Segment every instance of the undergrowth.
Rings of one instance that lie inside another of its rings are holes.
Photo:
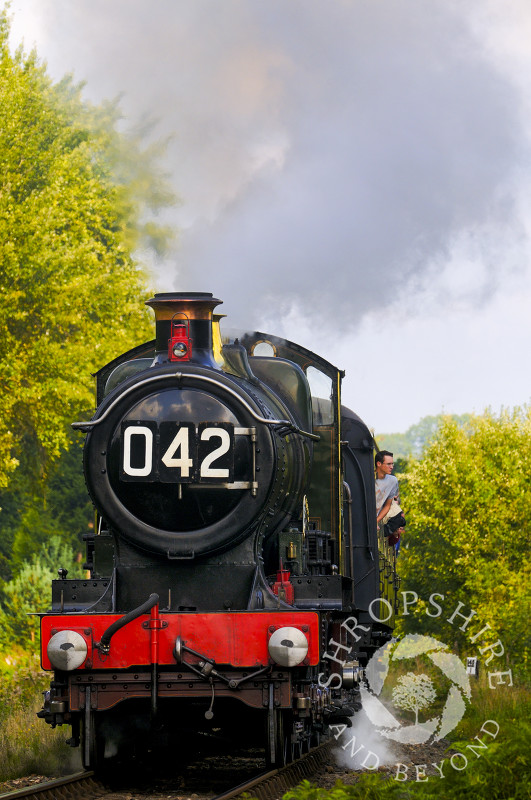
[[[44,721],[37,718],[36,713],[42,705],[42,692],[49,687],[50,675],[41,672],[38,659],[35,655],[21,652],[0,655],[0,783],[33,774],[51,776],[64,773],[71,758],[71,750],[64,744],[70,729],[64,726],[52,730]]]
[[[472,698],[470,704],[462,719],[456,727],[447,737],[451,741],[475,738],[484,721],[489,719],[497,721],[501,727],[506,728],[514,724],[519,724],[519,720],[526,718],[525,709],[530,710],[530,694],[528,686],[524,684],[511,686],[507,685],[497,685],[491,689],[488,684],[487,676],[484,672],[478,680],[471,680]]]

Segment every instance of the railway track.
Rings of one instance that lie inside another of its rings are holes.
[[[246,793],[261,800],[278,800],[284,793],[304,779],[312,776],[328,762],[333,742],[327,741],[292,763],[281,768],[262,772],[250,778],[246,781],[220,794],[211,793],[199,793],[194,788],[194,797],[212,800],[234,800]],[[67,777],[0,794],[0,800],[94,800],[107,797],[111,800],[117,800],[122,797],[131,797],[131,789],[123,793],[107,786],[96,778],[93,772],[81,772]],[[165,790],[164,796],[168,798],[179,798],[190,796],[183,787],[176,791]],[[151,794],[144,790],[135,793],[135,797],[144,800],[160,798],[160,793]]]
[[[259,800],[275,800],[282,797],[284,793],[295,786],[304,779],[310,777],[316,772],[329,760],[333,742],[327,741],[313,749],[307,754],[282,768],[263,773],[228,791],[217,796],[214,800],[233,800],[247,793]]]
[[[62,778],[52,780],[0,794],[1,800],[20,800],[24,799],[33,800],[69,800],[73,798],[77,800],[93,799],[105,796],[110,790],[97,780],[93,772],[85,771]]]

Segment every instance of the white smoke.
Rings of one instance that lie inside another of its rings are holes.
[[[77,78],[87,78],[87,94],[93,98],[123,94],[122,106],[130,119],[147,114],[159,120],[159,132],[173,135],[166,163],[183,204],[168,216],[181,231],[180,250],[159,268],[159,288],[205,290],[226,298],[232,324],[249,324],[245,310],[260,297],[259,314],[283,316],[286,311],[316,306],[345,330],[369,311],[384,307],[402,290],[424,290],[457,252],[479,253],[479,264],[469,300],[475,304],[493,293],[506,271],[497,255],[523,234],[518,198],[519,171],[530,151],[520,99],[523,90],[498,54],[493,28],[499,18],[486,15],[484,2],[394,0],[385,3],[293,0],[251,3],[235,0],[158,1],[155,5],[141,0],[17,0],[12,11],[30,9],[27,37],[36,32],[35,17],[54,47],[46,54],[53,73],[75,70]],[[516,270],[524,267],[517,251],[511,260]],[[519,5],[521,16],[529,22],[531,12]]]
[[[527,183],[531,136],[531,6],[527,0],[381,0],[268,0],[267,4],[242,0],[112,0],[12,0],[14,43],[36,44],[54,78],[72,70],[92,101],[121,95],[126,124],[147,115],[159,119],[158,134],[172,136],[165,167],[183,204],[167,213],[164,220],[180,230],[179,249],[156,269],[157,290],[210,291],[224,300],[231,327],[261,328],[299,342],[300,319],[309,330],[306,344],[347,370],[346,402],[380,430],[403,429],[424,413],[482,411],[484,406],[526,402],[530,392],[520,363],[525,363],[531,322],[511,309],[531,303],[531,210]],[[382,382],[401,378],[395,393],[381,392]]]
[[[397,759],[395,753],[396,749],[378,733],[373,724],[367,717],[363,709],[362,709],[352,717],[352,727],[341,730],[341,726],[331,726],[331,733],[336,739],[337,745],[333,751],[338,764],[351,770],[362,770],[375,771],[379,767],[395,763]]]

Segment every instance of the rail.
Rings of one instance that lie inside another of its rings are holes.
[[[25,787],[0,794],[0,800],[22,800],[22,798],[33,798],[39,800],[81,800],[85,797],[92,798],[102,797],[110,791],[96,779],[94,772],[84,771],[61,778]]]
[[[251,794],[251,797],[260,800],[276,800],[300,782],[313,774],[328,761],[334,742],[333,740],[327,740],[300,758],[280,768],[263,773],[228,791],[213,798],[213,800],[233,800],[240,797],[244,794]]]

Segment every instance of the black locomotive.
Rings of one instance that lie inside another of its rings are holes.
[[[161,746],[190,731],[223,731],[235,737],[258,734],[270,764],[281,764],[309,748],[332,721],[348,719],[359,706],[358,683],[366,660],[392,633],[397,587],[394,553],[376,527],[372,436],[363,421],[340,403],[342,371],[298,344],[257,332],[229,332],[222,337],[213,295],[168,293],[148,300],[156,315],[156,339],[120,356],[97,372],[97,409],[92,421],[73,425],[85,433],[84,466],[87,486],[98,514],[95,533],[87,538],[87,579],[68,580],[63,569],[52,585],[52,608],[41,620],[42,666],[55,674],[40,714],[51,725],[72,725],[71,746],[81,745],[85,767],[100,768],[113,756]]]

